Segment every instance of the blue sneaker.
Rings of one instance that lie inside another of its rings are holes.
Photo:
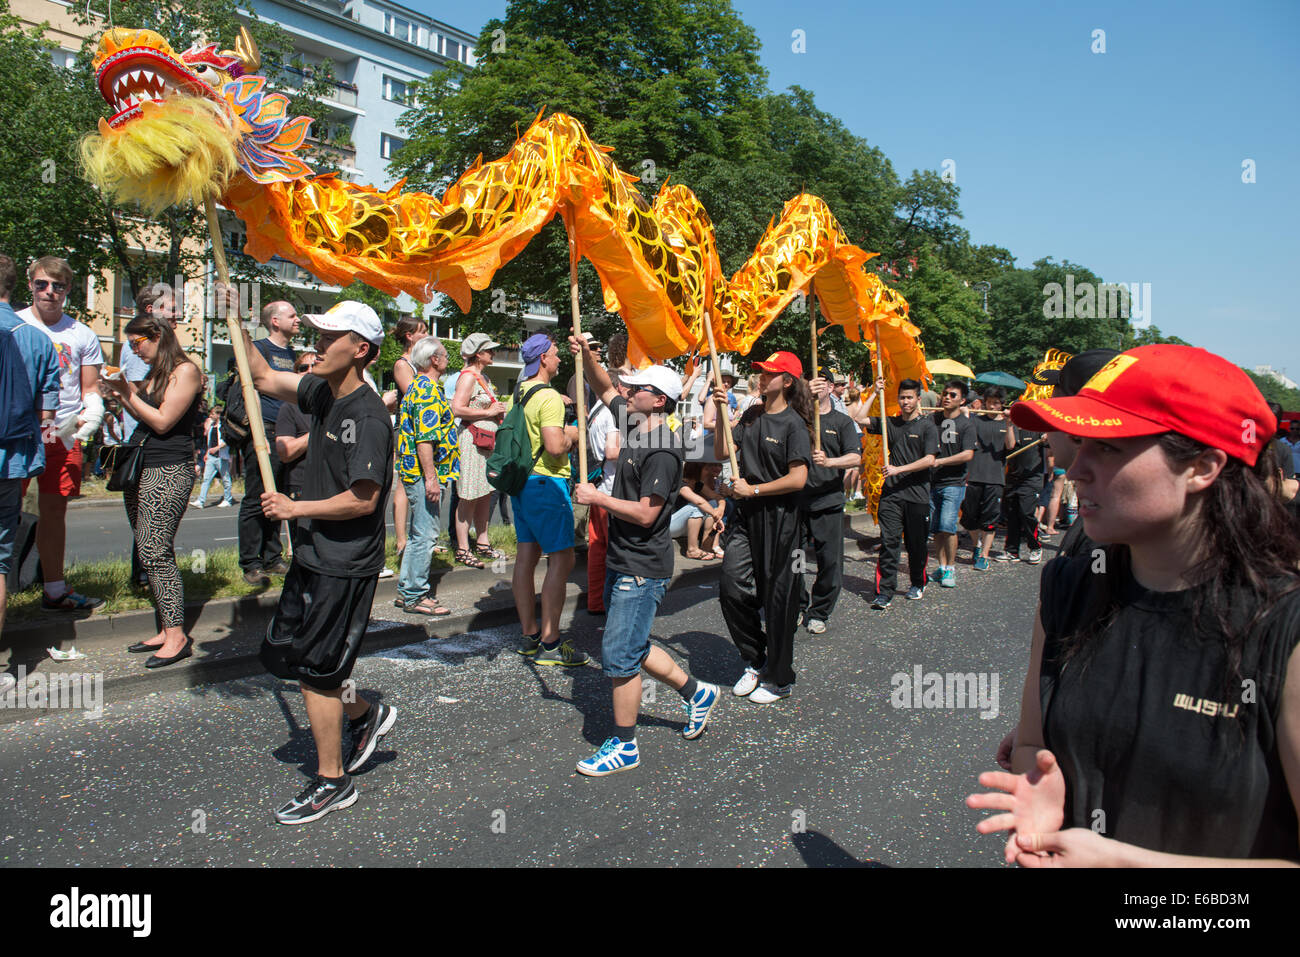
[[[989,566],[988,559],[977,554],[977,555],[974,561],[974,569],[983,571],[988,570]]]
[[[623,742],[617,737],[608,738],[598,751],[590,757],[577,763],[577,772],[589,776],[604,776],[637,767],[639,763],[639,752],[635,739],[630,742]]]
[[[922,599],[924,591],[924,587],[915,586],[911,586],[906,595],[906,600],[913,600],[913,601]]]
[[[942,567],[936,567],[935,569],[927,573],[927,581],[938,582],[942,581],[943,570]]]
[[[955,568],[950,567],[943,569],[940,581],[941,587],[948,588],[952,588],[956,587],[955,574]]]
[[[719,700],[720,694],[718,687],[714,685],[700,682],[696,692],[687,705],[688,721],[682,732],[683,738],[692,739],[702,735],[713,708]]]

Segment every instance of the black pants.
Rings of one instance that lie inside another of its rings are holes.
[[[238,517],[239,563],[242,571],[273,566],[281,558],[280,523],[266,518],[262,510],[260,501],[264,488],[256,454],[250,444],[245,454],[244,472],[245,486]],[[271,469],[278,490],[283,491],[284,470],[275,450],[273,435],[267,435]]]
[[[792,684],[796,677],[793,667],[793,640],[799,615],[802,574],[795,574],[796,550],[802,542],[802,516],[797,501],[790,497],[739,506],[725,534],[720,595],[723,614],[733,642],[747,665],[766,672],[765,680],[779,686]],[[766,633],[759,614],[760,606],[765,613]]]
[[[891,598],[896,589],[900,550],[900,544],[905,544],[908,553],[910,580],[913,586],[922,588],[926,585],[925,570],[928,557],[927,544],[929,502],[901,502],[897,496],[882,496],[879,503],[879,521],[881,541],[876,576],[877,593]]]
[[[1022,541],[1028,544],[1031,550],[1040,550],[1038,523],[1034,515],[1042,488],[1041,484],[1027,483],[1008,487],[1004,491],[1002,502],[1007,525],[1006,550],[1014,556],[1018,553]]]
[[[844,539],[844,511],[842,505],[831,509],[805,513],[806,546],[816,558],[817,572],[810,593],[801,589],[801,595],[805,621],[815,619],[824,622],[828,621],[835,606],[842,587]]]

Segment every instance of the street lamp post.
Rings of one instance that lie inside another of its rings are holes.
[[[982,294],[983,302],[983,311],[988,315],[987,296],[991,286],[990,282],[986,281],[980,281],[972,284],[972,288],[979,290]]]

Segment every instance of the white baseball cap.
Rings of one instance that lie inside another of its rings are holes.
[[[630,375],[624,375],[620,377],[623,384],[629,386],[651,386],[675,402],[679,400],[682,392],[682,379],[677,373],[663,365],[651,365]]]
[[[374,345],[382,346],[384,338],[383,327],[375,311],[365,303],[349,300],[345,300],[334,305],[325,314],[307,315],[301,317],[308,325],[319,330],[329,332],[353,332]]]

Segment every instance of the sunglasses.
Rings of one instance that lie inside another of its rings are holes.
[[[136,336],[128,336],[128,344],[133,348],[136,348],[144,342],[149,341],[149,336],[140,335]]]
[[[629,396],[641,391],[648,391],[656,395],[667,397],[664,393],[650,385],[640,384],[632,384],[627,386],[629,394]]]
[[[39,292],[45,291],[47,287],[51,287],[55,293],[63,293],[67,291],[68,285],[64,282],[45,280],[34,280],[32,284],[34,289]]]
[[[945,392],[944,397],[958,398],[962,398],[961,393],[957,392]]]

